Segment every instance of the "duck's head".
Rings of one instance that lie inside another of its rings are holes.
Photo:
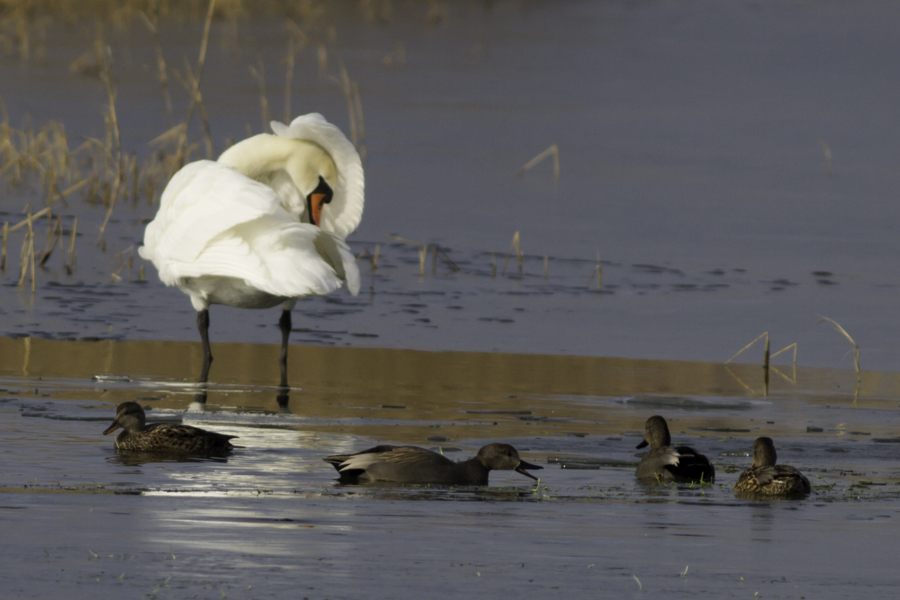
[[[489,470],[513,470],[533,479],[539,479],[525,469],[539,470],[543,468],[541,466],[529,463],[521,459],[516,449],[512,446],[508,444],[498,443],[492,443],[481,448],[475,458],[485,467]]]
[[[775,466],[777,459],[777,454],[775,449],[773,440],[768,437],[760,437],[755,440],[753,450],[753,460],[752,467]]]
[[[656,415],[649,418],[645,424],[645,431],[643,441],[635,447],[639,449],[649,445],[651,449],[670,445],[671,441],[670,433],[665,419],[661,416]]]
[[[146,418],[144,410],[137,402],[130,401],[119,404],[117,408],[115,420],[103,433],[105,435],[109,434],[121,427],[127,432],[136,431],[141,431],[145,428]]]

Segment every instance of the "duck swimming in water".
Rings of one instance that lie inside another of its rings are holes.
[[[715,469],[704,455],[687,446],[671,446],[671,436],[665,419],[660,416],[652,416],[646,421],[643,441],[636,447],[640,449],[649,445],[651,450],[643,455],[634,475],[639,479],[646,481],[671,482],[691,482],[714,483]]]
[[[773,440],[768,437],[760,437],[755,440],[753,450],[753,462],[750,468],[741,473],[734,487],[734,492],[739,495],[780,496],[800,496],[809,494],[811,490],[810,482],[799,470],[792,466],[776,464],[777,456]]]
[[[339,472],[341,483],[383,482],[415,484],[462,485],[487,485],[490,470],[513,470],[533,479],[538,479],[525,469],[542,469],[542,467],[522,460],[513,446],[502,443],[492,443],[482,447],[476,456],[465,461],[455,462],[438,453],[420,447],[381,445],[354,454],[330,456],[322,459],[332,465]]]
[[[130,451],[163,453],[220,455],[230,452],[234,447],[229,441],[237,436],[222,434],[183,424],[164,423],[146,424],[145,410],[136,402],[129,401],[118,405],[114,422],[102,434],[107,435],[119,428],[124,430],[116,437],[115,448],[119,451]]]

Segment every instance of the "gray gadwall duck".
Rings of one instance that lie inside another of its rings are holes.
[[[687,446],[671,446],[671,436],[665,419],[660,416],[652,416],[646,421],[643,441],[636,447],[640,449],[649,445],[651,450],[644,454],[635,473],[636,478],[644,481],[673,482],[691,482],[714,483],[715,469],[704,455]]]
[[[760,437],[755,440],[753,448],[753,462],[750,468],[741,473],[734,487],[734,493],[739,494],[769,496],[798,496],[810,494],[811,489],[810,482],[799,470],[792,466],[786,465],[776,465],[777,455],[772,438],[767,437]]]
[[[115,439],[115,448],[120,451],[190,454],[225,454],[234,448],[230,441],[237,436],[226,435],[182,424],[163,423],[147,424],[144,409],[136,402],[125,402],[118,405],[115,420],[102,434],[107,435],[119,428],[124,429]]]
[[[339,471],[341,483],[384,482],[416,484],[465,485],[487,485],[490,470],[513,470],[536,480],[538,479],[525,469],[537,470],[543,467],[523,461],[514,447],[503,443],[492,443],[482,447],[476,456],[465,461],[455,462],[438,453],[420,447],[381,445],[354,454],[329,456],[323,459]]]

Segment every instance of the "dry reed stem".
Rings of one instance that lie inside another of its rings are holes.
[[[320,44],[317,48],[317,61],[318,69],[321,76],[327,73],[328,55],[327,50],[324,45]]]
[[[420,270],[419,275],[421,276],[425,276],[425,261],[427,254],[427,245],[423,245],[418,249]]]
[[[35,261],[34,250],[34,242],[33,215],[29,215],[27,222],[28,231],[23,242],[23,249],[21,263],[22,268],[19,281],[17,285],[19,286],[23,285],[30,266],[31,274],[31,291],[34,292],[36,288]]]
[[[61,200],[72,193],[76,191],[88,183],[90,179],[86,178],[78,183],[71,186],[65,190],[61,192],[57,192],[48,202],[48,204],[51,204],[57,200]]]
[[[559,150],[557,145],[553,144],[548,148],[530,161],[517,171],[516,175],[520,176],[549,156],[553,156],[554,162],[554,181],[558,183],[559,175]]]
[[[37,266],[43,267],[50,257],[62,235],[61,217],[57,216],[52,232],[48,231],[48,239],[45,248],[41,253],[41,256]]]
[[[195,76],[189,63],[185,60],[185,75],[182,77],[176,70],[175,75],[186,89],[190,93],[194,95],[194,100],[195,108],[199,114],[203,131],[207,158],[211,160],[213,152],[211,134],[208,117],[200,88],[199,80]],[[187,158],[186,146],[184,146],[186,152],[180,157],[182,162],[186,162]],[[187,142],[187,128],[185,128],[185,137],[181,139],[186,144]]]
[[[353,94],[352,82],[342,60],[339,59],[340,65],[340,77],[331,76],[330,78],[340,86],[345,98],[347,105],[350,131],[351,133],[351,139],[355,148],[359,151],[359,138],[357,128],[357,114]]]
[[[13,226],[8,228],[10,233],[22,227],[31,227],[31,220],[42,217],[50,212],[50,207],[47,207],[32,215],[30,213],[27,218]]]
[[[748,385],[737,375],[729,368],[726,363],[725,367],[726,371],[750,394],[755,396],[758,393]]]
[[[793,377],[789,377],[780,371],[776,366],[772,365],[771,367],[772,371],[779,375],[789,383],[796,384],[796,368],[795,364],[792,368],[793,370]]]
[[[521,278],[523,267],[523,254],[520,247],[520,231],[515,231],[513,239],[509,251],[504,262],[503,267],[501,270],[501,275],[505,274],[505,270],[512,253],[515,252],[517,259],[519,275]]]
[[[766,347],[764,361],[764,366],[767,367],[769,359],[769,332],[764,332],[748,344],[741,349],[725,362],[725,364],[728,364],[746,350],[752,346],[761,339],[766,338]]]
[[[288,39],[288,50],[285,60],[286,64],[285,83],[284,108],[284,123],[288,125],[291,121],[291,102],[292,82],[295,58],[294,41],[293,36]]]
[[[546,280],[548,276],[549,259],[549,255],[545,255],[544,260],[543,278]]]
[[[373,269],[377,270],[378,266],[378,262],[380,249],[380,244],[376,244],[372,262],[373,268]]]
[[[157,60],[157,74],[162,91],[164,108],[168,124],[171,125],[173,118],[173,109],[169,89],[166,63],[162,49],[161,41],[158,27],[159,19],[159,7],[156,5],[154,12],[152,21],[142,10],[138,13],[153,36]]]
[[[439,256],[453,273],[461,270],[449,256],[444,249],[437,244],[434,244],[433,249],[434,253],[433,258],[432,273],[436,273],[437,260]]]
[[[398,42],[393,50],[382,58],[382,65],[386,67],[390,66],[394,62],[395,58],[398,64],[406,64],[405,48],[402,42]]]
[[[0,249],[0,271],[5,273],[7,260],[7,243],[9,226],[8,222],[4,222],[3,226],[2,235],[2,249]]]
[[[852,344],[854,348],[855,360],[855,368],[857,376],[857,382],[861,381],[861,372],[859,360],[859,346],[841,325],[834,320],[826,317],[820,316],[820,320],[814,327],[814,328],[823,322],[828,322]]]
[[[200,87],[203,69],[205,61],[212,18],[215,6],[215,0],[210,0],[205,22],[198,59],[197,72],[196,76],[190,75],[192,85],[191,96],[191,100],[184,124],[185,125],[184,134],[181,138],[176,155],[178,160],[177,163],[180,167],[185,156],[188,142],[188,132],[191,119],[198,103],[202,103],[202,97],[200,93]],[[211,146],[211,142],[208,145],[208,157],[212,158]]]
[[[75,260],[76,256],[75,251],[75,243],[77,228],[77,218],[75,216],[70,234],[70,238],[67,256],[66,267],[67,274],[72,275],[75,269]]]
[[[796,360],[797,356],[798,344],[796,343],[792,343],[786,347],[774,353],[770,357],[770,359],[774,359],[777,356],[789,350],[793,349],[793,356],[792,365],[796,368]]]
[[[826,161],[826,177],[831,177],[832,173],[832,154],[829,146],[827,142],[820,136],[816,136],[817,141],[821,145]]]
[[[360,143],[359,150],[362,162],[365,163],[367,156],[367,151],[365,129],[360,96],[358,86],[356,82],[352,82],[352,91],[358,129]]]
[[[260,52],[257,49],[257,60],[258,68],[251,66],[249,68],[250,73],[259,84],[259,95],[262,126],[262,130],[266,131],[271,120],[271,115],[266,94],[264,62]]]
[[[420,272],[420,276],[425,276],[425,261],[427,254],[427,245],[416,241],[407,239],[393,234],[385,234],[385,236],[403,243],[417,246],[419,259]]]

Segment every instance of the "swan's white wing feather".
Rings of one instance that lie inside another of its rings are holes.
[[[141,256],[154,262],[165,284],[173,285],[163,274],[166,265],[172,261],[186,263],[195,260],[211,240],[235,226],[280,211],[289,219],[289,215],[281,209],[278,198],[271,189],[242,175],[233,169],[215,162],[204,160],[189,164],[176,173],[163,193],[158,214],[145,231],[144,247],[140,251]]]
[[[333,199],[327,210],[323,211],[321,228],[331,232],[344,239],[357,228],[362,217],[364,205],[364,174],[361,159],[353,145],[338,127],[326,121],[322,114],[311,113],[295,118],[289,126],[276,121],[270,123],[273,131],[277,136],[311,141],[319,145],[332,157],[338,172],[338,180]]]
[[[242,175],[231,168],[212,161],[198,161],[187,166],[177,173],[164,192],[158,216],[148,225],[145,235],[145,246],[140,249],[141,256],[152,261],[158,270],[162,281],[168,285],[181,285],[185,279],[209,276],[241,279],[249,286],[275,296],[288,298],[316,294],[327,294],[339,288],[345,278],[351,291],[358,291],[359,277],[352,255],[344,242],[314,226],[298,222],[282,208],[276,195],[271,189]],[[325,248],[324,256],[320,254],[319,247]]]
[[[360,286],[360,276],[355,256],[350,251],[346,243],[340,238],[329,232],[320,230],[320,234],[315,238],[315,246],[318,253],[334,270],[339,278],[346,281],[348,289],[354,297],[358,294]]]

